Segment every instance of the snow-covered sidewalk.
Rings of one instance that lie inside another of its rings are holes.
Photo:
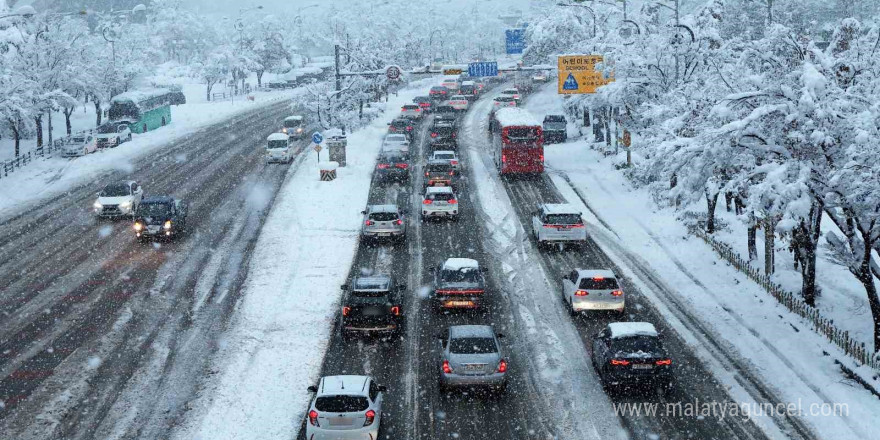
[[[255,248],[241,302],[214,363],[218,372],[193,404],[193,411],[174,437],[182,439],[293,439],[301,425],[310,396],[305,388],[317,382],[325,352],[332,334],[340,296],[339,285],[344,282],[356,252],[362,216],[360,212],[366,204],[375,163],[388,122],[398,114],[397,108],[426,92],[426,87],[437,80],[431,78],[417,82],[390,99],[387,105],[389,111],[364,128],[348,135],[347,166],[338,169],[338,178],[330,182],[320,182],[316,155],[311,151],[304,152],[282,186]]]
[[[765,291],[731,266],[725,263],[701,240],[688,234],[674,210],[658,208],[646,190],[634,188],[615,167],[616,159],[605,157],[584,141],[545,146],[546,162],[554,183],[569,202],[582,207],[591,228],[591,236],[666,316],[670,323],[686,340],[698,343],[701,339],[675,318],[670,308],[684,306],[714,338],[725,342],[727,354],[740,359],[785,403],[795,405],[799,417],[824,439],[872,438],[875,427],[880,420],[880,401],[860,385],[846,378],[837,362],[865,373],[871,373],[857,366],[836,347],[811,330],[805,322],[779,304]],[[695,346],[697,353],[705,357],[717,378],[728,386],[734,398],[742,402],[750,401],[735,372],[726,370],[704,346]],[[545,88],[531,98],[527,107],[539,117],[547,113],[561,113],[560,97]],[[632,270],[633,260],[649,268],[677,297],[674,305],[653,289],[641,270]],[[766,427],[768,420],[760,417],[755,421]],[[836,407],[843,415],[828,415]]]

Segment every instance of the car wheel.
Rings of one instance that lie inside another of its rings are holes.
[[[121,140],[118,136],[116,139],[116,143],[115,143],[114,147],[118,146],[121,142]]]

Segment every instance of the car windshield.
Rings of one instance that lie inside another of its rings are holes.
[[[393,163],[408,162],[408,156],[400,154],[387,154],[382,156],[377,160],[381,163]]]
[[[300,120],[285,120],[283,126],[287,128],[294,128],[298,127],[302,125],[302,121]]]
[[[101,191],[100,196],[105,197],[117,197],[126,196],[130,195],[130,189],[128,184],[112,184],[108,185]]]
[[[376,212],[370,214],[370,219],[377,221],[390,221],[395,220],[399,217],[397,213],[391,212]]]
[[[564,116],[558,115],[547,115],[544,120],[544,122],[565,122],[565,120]]]
[[[510,102],[514,101],[514,98],[510,97],[502,96],[500,96],[496,98],[495,97],[494,101],[499,102]]]
[[[613,340],[613,351],[633,352],[642,351],[648,353],[657,353],[661,351],[661,347],[658,340],[654,337],[646,336],[633,336],[629,337],[619,338]]]
[[[138,208],[138,215],[146,217],[159,217],[168,215],[170,211],[168,204],[164,203],[141,203]]]
[[[595,277],[591,278],[586,278],[582,279],[579,288],[582,289],[605,290],[610,290],[617,289],[619,286],[617,281],[615,278],[605,277]]]
[[[318,411],[334,413],[355,412],[365,411],[369,406],[367,398],[363,396],[336,395],[334,396],[323,396],[316,398],[315,407]]]
[[[441,126],[437,127],[434,127],[433,131],[432,129],[432,134],[435,133],[439,136],[448,136],[452,135],[455,131],[453,127],[447,126]]]
[[[572,225],[581,224],[582,222],[580,215],[576,214],[551,214],[546,216],[546,224],[567,225]]]
[[[85,137],[81,136],[77,136],[70,138],[70,143],[76,144],[80,144],[85,142]]]
[[[288,141],[284,140],[270,140],[272,141],[268,141],[268,148],[271,149],[286,148],[290,145],[288,145]]]
[[[403,108],[403,110],[417,110],[421,108],[417,105],[405,105],[401,108]]]
[[[407,142],[405,135],[390,135],[386,137],[386,142]]]
[[[446,92],[448,89],[445,87],[432,87],[430,90],[433,92]]]
[[[464,338],[460,338],[452,339],[450,343],[450,352],[456,354],[484,354],[495,353],[498,351],[494,339],[485,337],[466,337]]]
[[[480,282],[480,271],[476,268],[470,267],[466,267],[458,270],[442,269],[440,278],[444,282],[453,282],[476,283]]]
[[[396,127],[400,128],[409,126],[409,122],[404,120],[394,120],[391,125],[395,127]]]
[[[452,153],[434,153],[434,154],[433,158],[439,160],[450,160],[455,159],[455,155]]]

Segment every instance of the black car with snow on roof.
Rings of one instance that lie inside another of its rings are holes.
[[[609,324],[593,338],[592,361],[603,383],[607,386],[618,385],[628,387],[646,384],[659,386],[663,392],[669,391],[674,383],[672,362],[663,345],[659,334],[653,324],[644,322],[616,322]]]
[[[437,309],[450,309],[457,308],[472,309],[481,307],[484,302],[486,283],[484,276],[485,268],[480,267],[479,263],[475,260],[467,258],[449,258],[443,264],[433,268],[433,302]]]
[[[185,230],[188,207],[185,201],[166,196],[144,198],[140,203],[135,213],[134,230],[139,241],[144,241],[150,238],[164,238],[171,239],[177,237]]]

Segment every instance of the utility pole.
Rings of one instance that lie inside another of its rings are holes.
[[[338,44],[334,45],[335,51],[335,89],[338,95],[339,91],[340,93],[341,87],[340,63],[340,48]]]

